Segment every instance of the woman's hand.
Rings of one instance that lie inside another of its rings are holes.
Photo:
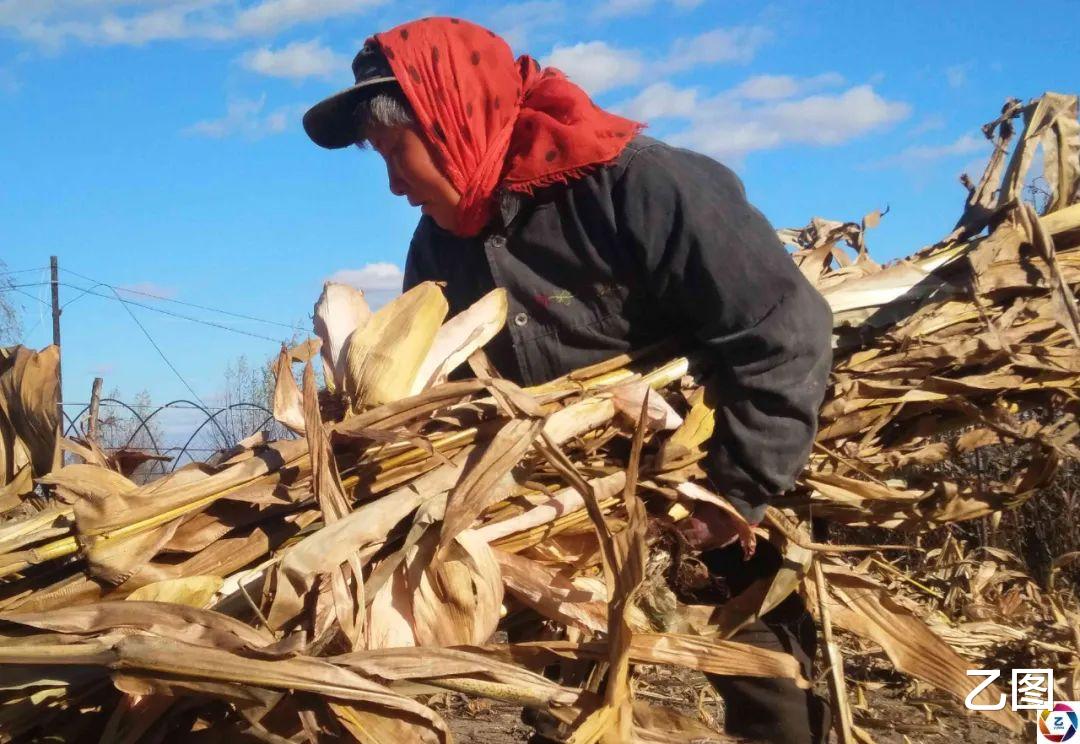
[[[678,524],[678,530],[690,548],[694,550],[703,551],[724,547],[741,540],[746,554],[752,554],[754,544],[752,526],[712,504],[705,502],[696,502],[692,513]]]

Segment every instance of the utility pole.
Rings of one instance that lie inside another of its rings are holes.
[[[56,256],[50,256],[51,282],[52,319],[53,329],[53,344],[58,347],[57,384],[58,390],[58,425],[61,435],[63,431],[63,403],[62,380],[62,356],[59,352],[60,348],[60,320],[61,310],[59,304],[59,294],[58,261]]]

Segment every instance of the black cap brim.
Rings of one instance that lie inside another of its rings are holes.
[[[370,79],[339,92],[323,100],[308,110],[303,117],[303,125],[306,133],[315,144],[328,149],[339,149],[354,144],[358,139],[354,114],[356,107],[364,97],[372,94],[377,86],[397,82],[393,76]]]

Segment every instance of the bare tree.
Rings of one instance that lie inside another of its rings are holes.
[[[205,437],[201,440],[209,447],[223,449],[234,447],[240,441],[259,431],[266,431],[269,437],[276,439],[290,437],[289,432],[272,417],[274,386],[273,364],[276,356],[260,364],[252,364],[246,356],[242,355],[227,365],[223,376],[224,390],[220,400],[220,409],[215,411],[214,420],[215,425],[205,426]]]
[[[14,282],[9,274],[5,274],[8,266],[0,259],[0,346],[18,343],[22,336],[22,327],[20,314],[21,306],[14,301]]]
[[[107,451],[125,448],[152,451],[167,448],[164,439],[164,432],[159,421],[151,417],[149,421],[144,421],[155,409],[149,391],[144,390],[135,395],[131,400],[125,400],[119,388],[113,388],[104,398],[123,401],[136,413],[116,403],[102,403],[96,433],[98,443]]]
[[[152,415],[156,410],[149,392],[144,390],[137,394],[129,401],[125,400],[120,390],[114,387],[105,398],[125,402],[128,407],[112,402],[102,403],[95,434],[98,444],[108,453],[124,450],[136,450],[151,455],[164,455],[175,458],[176,454],[165,440],[166,434],[160,420]],[[133,481],[140,484],[145,483],[168,472],[170,466],[167,461],[151,460],[138,465],[130,475]]]

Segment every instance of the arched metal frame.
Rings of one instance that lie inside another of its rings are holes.
[[[216,417],[222,413],[241,407],[246,407],[263,411],[269,415],[251,432],[261,431],[266,424],[273,419],[273,412],[257,403],[241,403],[237,403],[221,409],[212,414],[208,414],[208,418],[194,430],[177,455],[173,462],[171,470],[175,469],[181,458],[202,428],[212,421],[224,438],[226,436],[220,425],[216,422]]]
[[[128,447],[141,431],[145,430],[154,452],[159,455],[165,455],[166,451],[162,450],[154,437],[149,425],[150,421],[164,410],[182,405],[201,411],[206,416],[173,458],[171,467],[167,472],[163,463],[160,467],[162,473],[174,471],[196,437],[208,424],[212,423],[226,442],[229,437],[216,418],[220,415],[241,408],[258,410],[268,414],[251,433],[263,430],[274,418],[271,410],[260,404],[249,402],[240,402],[212,411],[200,404],[186,399],[178,399],[158,407],[148,415],[144,416],[132,406],[120,400],[105,397],[100,403],[117,405],[129,412],[139,423],[122,447]],[[77,431],[77,423],[88,413],[90,406],[85,404],[73,419],[65,410],[63,415],[67,422],[63,435],[68,436]],[[169,448],[167,452],[173,452],[178,448]]]
[[[141,423],[129,437],[123,446],[126,447],[130,445],[141,430],[145,428],[153,443],[153,440],[148,425],[151,419],[162,411],[181,404],[185,404],[202,411],[209,419],[213,419],[217,414],[212,414],[207,408],[200,404],[186,399],[179,399],[170,402],[159,407],[144,419],[140,417]],[[227,434],[215,420],[215,424],[223,438],[227,438]],[[160,450],[155,443],[155,447],[160,455]]]

